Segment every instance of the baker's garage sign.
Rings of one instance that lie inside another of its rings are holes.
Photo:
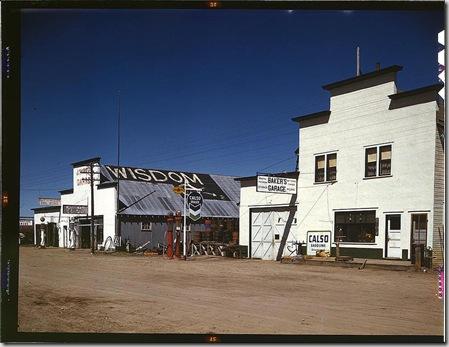
[[[285,177],[275,176],[271,176],[257,175],[257,184],[256,191],[259,192],[273,193],[288,194],[296,194],[297,190],[297,183],[296,179],[289,178]]]
[[[331,231],[307,231],[307,255],[316,255],[316,253],[322,251],[331,253]]]

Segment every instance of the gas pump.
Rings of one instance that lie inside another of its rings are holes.
[[[180,249],[180,244],[181,238],[180,234],[181,230],[181,224],[182,216],[180,211],[176,211],[175,217],[176,227],[176,236],[175,251],[175,255],[177,258],[181,258]]]
[[[69,220],[69,249],[71,250],[75,250],[76,246],[76,237],[75,226],[73,217],[72,216]]]
[[[168,259],[173,259],[173,223],[174,219],[173,217],[173,213],[170,212],[166,217],[167,229],[166,237],[167,241],[167,255]]]
[[[45,222],[45,218],[43,217],[41,217],[40,220],[41,221],[40,228],[40,243],[39,248],[45,248],[46,238],[45,224],[44,226],[43,222]]]

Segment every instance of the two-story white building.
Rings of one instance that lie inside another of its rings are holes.
[[[335,241],[340,241],[341,255],[368,258],[414,259],[415,246],[431,247],[436,258],[433,264],[441,262],[443,253],[444,217],[444,111],[438,95],[442,85],[438,84],[408,91],[398,91],[396,84],[396,74],[403,69],[399,65],[386,68],[323,86],[330,94],[330,109],[319,112],[293,118],[299,125],[299,169],[295,224],[291,226],[289,239],[310,243],[307,235],[329,234],[331,243],[331,253],[335,254]],[[245,196],[245,187],[241,188],[241,201],[245,202],[241,209],[240,215],[255,208],[260,195],[255,192]],[[246,240],[250,249],[256,249],[259,240],[251,240],[248,231],[241,227],[240,241]],[[275,238],[272,234],[271,241],[275,243]]]

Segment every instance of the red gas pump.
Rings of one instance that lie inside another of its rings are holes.
[[[174,223],[173,213],[170,212],[166,217],[167,229],[166,237],[167,241],[167,255],[168,259],[173,259],[173,221]]]

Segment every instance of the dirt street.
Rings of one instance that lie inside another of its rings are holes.
[[[89,250],[43,249],[22,246],[20,251],[19,316],[19,331],[30,332],[127,332],[150,333],[205,333],[316,334],[403,334],[443,335],[443,302],[437,298],[437,274],[395,271],[289,264],[268,261],[202,257],[189,261],[165,260],[161,257],[152,257],[121,255],[90,255]]]

